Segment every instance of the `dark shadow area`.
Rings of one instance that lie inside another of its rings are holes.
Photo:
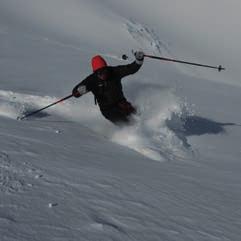
[[[44,118],[49,116],[51,115],[43,111],[38,113],[37,113],[26,118],[29,119],[35,119]],[[22,116],[23,116],[27,115],[35,111],[34,109],[30,109],[28,110],[23,113],[22,112]]]
[[[166,120],[166,124],[168,128],[174,132],[179,139],[181,139],[186,147],[190,147],[190,144],[188,144],[187,139],[188,136],[198,136],[206,134],[218,134],[225,133],[225,126],[240,126],[239,124],[231,123],[224,123],[213,121],[213,120],[197,116],[180,116],[176,114],[172,114],[172,116],[170,120]]]

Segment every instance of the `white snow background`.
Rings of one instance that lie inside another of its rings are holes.
[[[211,240],[239,241],[241,233],[241,118],[240,114],[241,86],[240,64],[241,60],[241,4],[238,0],[222,1],[204,1],[126,0],[121,1],[113,0],[44,0],[40,1],[20,0],[1,0],[0,5],[0,235],[1,241],[135,240],[192,241]],[[48,109],[26,120],[18,121],[18,116],[43,107],[71,93],[73,87],[91,72],[90,59],[94,54],[102,54],[110,65],[126,64],[132,61],[131,49],[144,51],[149,54],[159,55],[212,65],[222,64],[227,69],[220,73],[214,70],[156,61],[146,58],[143,66],[137,74],[123,79],[124,88],[127,98],[136,105],[140,113],[134,126],[125,128],[115,127],[102,117],[90,93],[79,99],[72,99]],[[130,57],[128,61],[120,60],[123,53]]]

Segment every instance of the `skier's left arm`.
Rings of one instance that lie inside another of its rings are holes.
[[[135,59],[136,57],[135,61],[130,64],[117,66],[115,67],[114,68],[115,73],[121,78],[122,78],[129,75],[134,74],[140,69],[144,61],[144,53],[142,51],[138,51],[134,53]]]

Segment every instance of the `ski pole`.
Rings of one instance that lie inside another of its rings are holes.
[[[27,114],[21,117],[19,117],[16,119],[21,120],[22,120],[28,117],[38,113],[52,106],[62,102],[74,96],[72,94],[59,100],[53,103],[48,105],[48,106],[42,108]]]
[[[203,67],[209,68],[216,69],[220,72],[221,70],[225,70],[225,68],[221,65],[217,66],[213,66],[202,64],[191,62],[189,62],[181,60],[174,59],[163,57],[156,56],[150,55],[146,55],[145,53],[144,57],[146,57],[154,59],[162,60],[172,62],[181,63],[191,65]],[[128,59],[128,56],[126,55],[122,55],[122,59],[124,60]]]

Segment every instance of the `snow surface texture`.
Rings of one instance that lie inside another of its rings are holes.
[[[0,4],[0,148],[0,241],[65,240],[198,240],[239,240],[241,233],[241,190],[240,161],[241,157],[240,76],[240,12],[240,3],[236,0],[212,2],[204,0],[200,3],[184,0],[181,5],[177,2],[130,0],[126,1],[44,0],[38,2],[26,0],[3,0]],[[134,118],[135,124],[130,127],[116,127],[102,117],[90,93],[79,99],[71,99],[23,121],[16,121],[17,117],[43,107],[69,94],[75,84],[91,72],[89,61],[94,54],[102,54],[111,65],[130,63],[133,49],[141,49],[150,54],[181,58],[206,63],[222,64],[229,69],[221,73],[211,70],[194,68],[146,59],[142,68],[138,73],[123,80],[125,95],[138,109],[139,115]],[[123,52],[130,57],[128,61],[120,60]]]

